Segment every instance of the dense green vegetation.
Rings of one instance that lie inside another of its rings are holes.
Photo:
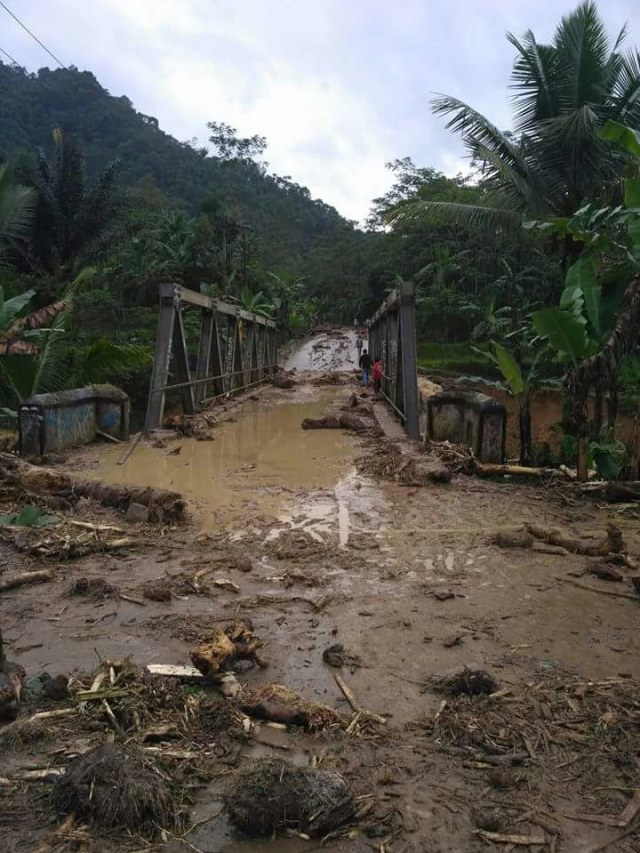
[[[289,179],[271,173],[264,158],[268,140],[258,134],[241,139],[230,125],[213,120],[207,125],[210,149],[178,141],[160,130],[157,119],[137,113],[129,99],[112,97],[88,71],[43,69],[36,74],[0,64],[0,301],[4,312],[0,335],[0,368],[5,376],[1,404],[9,408],[29,393],[109,375],[143,394],[154,335],[158,284],[170,280],[236,300],[250,310],[274,316],[288,334],[309,328],[319,319],[350,323],[354,315],[365,319],[400,278],[416,281],[419,352],[422,363],[445,371],[498,375],[520,404],[521,462],[532,462],[530,401],[539,384],[566,376],[567,410],[564,426],[585,461],[587,442],[601,450],[611,444],[619,397],[628,408],[637,404],[633,284],[640,258],[640,142],[640,58],[637,51],[623,52],[624,31],[611,43],[594,2],[585,2],[560,22],[551,44],[539,44],[533,33],[508,37],[515,53],[512,80],[514,116],[512,129],[503,131],[458,98],[440,97],[432,107],[464,141],[476,170],[470,178],[449,177],[404,157],[388,164],[393,179],[390,191],[374,201],[363,229]],[[588,413],[585,394],[595,393],[595,411]]]

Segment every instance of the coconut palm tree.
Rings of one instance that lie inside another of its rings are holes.
[[[433,112],[448,118],[447,128],[460,134],[474,162],[479,165],[487,195],[485,205],[470,205],[418,200],[399,207],[391,217],[493,227],[519,228],[523,219],[572,215],[585,200],[608,202],[615,193],[625,169],[626,157],[602,138],[599,130],[608,118],[637,129],[640,125],[640,55],[637,50],[621,53],[627,29],[622,29],[612,46],[595,3],[589,0],[561,20],[551,44],[539,44],[531,30],[520,40],[510,33],[507,38],[517,52],[511,79],[514,118],[513,133],[501,132],[490,120],[456,97],[440,96],[433,103]]]

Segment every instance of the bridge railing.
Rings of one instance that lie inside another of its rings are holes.
[[[277,365],[276,323],[272,320],[245,310],[238,306],[176,284],[162,284],[160,288],[160,302],[155,351],[145,423],[145,433],[160,427],[164,412],[166,391],[179,390],[184,414],[193,414],[197,406],[211,399],[248,388],[263,381],[274,373]],[[200,320],[195,377],[192,376],[183,319],[183,310],[189,307],[200,308]],[[168,384],[172,356],[176,383]]]
[[[373,359],[378,357],[382,360],[383,377],[381,385],[382,394],[402,420],[409,436],[417,441],[420,437],[419,418],[419,399],[417,379],[417,362],[414,309],[415,305],[415,290],[412,282],[404,282],[387,297],[370,320],[369,333],[369,351]]]

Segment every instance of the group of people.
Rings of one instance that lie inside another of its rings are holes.
[[[372,358],[364,344],[364,333],[358,333],[356,341],[356,346],[358,354],[358,363],[361,370],[361,380],[364,387],[369,386],[369,378],[371,374],[373,382],[374,390],[377,395],[380,392],[383,375],[381,358],[378,355]]]

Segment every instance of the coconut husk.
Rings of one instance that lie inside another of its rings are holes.
[[[342,715],[336,710],[315,701],[305,699],[285,686],[277,684],[268,684],[249,691],[245,691],[240,698],[240,708],[246,713],[256,718],[291,725],[298,725],[310,731],[324,729],[333,725],[340,725],[343,720]]]
[[[177,804],[164,774],[160,775],[153,763],[137,750],[109,743],[96,748],[72,761],[65,773],[56,783],[53,792],[53,801],[58,812],[64,815],[73,814],[79,819],[107,832],[115,830],[153,836],[162,829],[173,827],[177,821]]]
[[[231,820],[235,826],[253,836],[269,836],[287,830],[295,830],[312,837],[323,836],[349,823],[355,817],[355,803],[354,798],[345,781],[339,774],[326,770],[298,767],[280,759],[270,758],[255,763],[254,767],[242,773],[229,788],[223,799]]]

